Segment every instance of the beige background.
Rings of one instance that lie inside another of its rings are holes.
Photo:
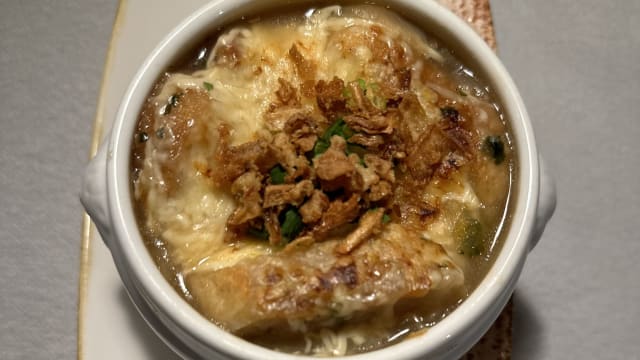
[[[640,358],[640,280],[640,97],[640,1],[603,2],[598,0],[526,1],[492,0],[499,54],[514,77],[529,108],[540,146],[558,183],[558,209],[537,249],[532,253],[516,291],[515,306],[514,359],[602,358],[631,359]],[[113,18],[117,7],[117,1],[4,1],[0,2],[0,246],[0,359],[70,359],[76,355],[76,312],[80,243],[81,208],[77,199],[82,171],[87,159],[97,95]]]

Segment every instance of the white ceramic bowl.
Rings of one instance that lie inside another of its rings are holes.
[[[149,91],[158,77],[181,53],[218,27],[250,12],[261,12],[293,1],[219,0],[210,3],[187,18],[161,42],[142,65],[123,98],[113,129],[87,168],[81,200],[110,250],[121,278],[133,302],[153,330],[175,351],[185,358],[300,359],[301,357],[275,352],[250,343],[218,328],[196,312],[164,279],[144,245],[137,227],[132,206],[129,180],[131,143],[138,115]],[[466,64],[482,76],[493,89],[511,126],[519,167],[515,185],[516,190],[511,222],[503,247],[490,271],[474,292],[452,313],[425,334],[377,351],[348,357],[352,359],[454,359],[459,357],[483,335],[497,317],[511,295],[528,253],[538,240],[555,207],[555,192],[553,183],[539,160],[532,129],[523,103],[513,82],[493,52],[467,24],[434,2],[426,0],[398,0],[386,2],[410,21],[439,39]]]

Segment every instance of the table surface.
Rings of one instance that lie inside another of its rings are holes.
[[[514,359],[602,358],[629,359],[640,358],[640,344],[637,325],[640,321],[640,238],[637,221],[640,217],[640,17],[640,2],[635,0],[610,2],[595,0],[518,1],[491,0],[499,54],[515,80],[528,107],[541,151],[557,182],[558,208],[537,248],[532,252],[516,289],[514,312]],[[0,16],[0,103],[2,110],[0,136],[0,284],[2,303],[0,310],[0,359],[68,359],[76,356],[76,314],[82,209],[77,197],[87,159],[98,92],[117,1],[75,0],[60,2],[44,1],[3,1]]]

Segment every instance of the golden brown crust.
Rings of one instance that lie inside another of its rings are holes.
[[[461,283],[462,272],[454,266],[440,245],[424,240],[396,225],[388,227],[375,240],[363,242],[349,254],[338,255],[340,241],[332,240],[268,256],[251,259],[217,271],[193,273],[186,278],[187,286],[192,290],[196,308],[228,330],[243,335],[264,331],[271,327],[288,328],[288,324],[296,323],[304,328],[330,324],[341,319],[373,311],[381,307],[395,304],[399,299],[424,297],[433,286],[454,286]]]

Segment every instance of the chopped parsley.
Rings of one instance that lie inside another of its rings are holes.
[[[362,157],[366,154],[367,150],[363,146],[356,144],[348,143],[347,146],[346,151],[347,155],[354,153]]]
[[[391,221],[391,217],[387,214],[383,214],[382,221],[383,224],[386,224],[390,222]]]
[[[317,141],[315,145],[313,150],[315,156],[319,155],[323,153],[330,147],[330,143],[331,137],[335,135],[343,137],[346,140],[353,136],[354,132],[346,123],[341,117],[329,127]]]
[[[292,208],[286,211],[284,219],[281,226],[281,233],[284,240],[288,242],[296,238],[303,228],[303,224],[301,216],[295,208]]]
[[[354,133],[342,118],[340,118],[332,124],[325,132],[322,137],[322,138],[326,140],[330,140],[332,136],[337,135],[347,139],[353,135]]]
[[[317,156],[325,152],[329,149],[330,144],[326,141],[322,139],[318,139],[316,143],[313,148],[314,156]]]
[[[284,168],[280,165],[278,164],[270,170],[270,174],[271,184],[277,185],[279,184],[283,184],[285,181],[286,172]]]
[[[371,102],[375,107],[386,112],[388,100],[381,95],[381,91],[380,86],[376,83],[367,83],[362,79],[357,79],[358,85],[363,91],[365,95]]]
[[[250,227],[247,231],[248,234],[255,237],[263,240],[267,240],[269,238],[269,234],[268,233],[264,228],[260,229],[255,229],[257,228]]]
[[[375,95],[371,100],[373,105],[377,108],[381,110],[386,111],[387,107],[388,100],[382,97]]]
[[[484,252],[484,247],[482,226],[479,220],[473,217],[472,217],[466,210],[457,222],[454,229],[454,235],[458,243],[458,252],[461,254],[466,255],[471,257],[479,255]]]
[[[342,96],[347,102],[349,104],[353,105],[354,103],[353,98],[353,94],[350,88],[346,87],[344,87],[342,91]]]
[[[208,91],[214,90],[213,89],[214,87],[212,83],[205,81],[203,83],[204,88]]]

